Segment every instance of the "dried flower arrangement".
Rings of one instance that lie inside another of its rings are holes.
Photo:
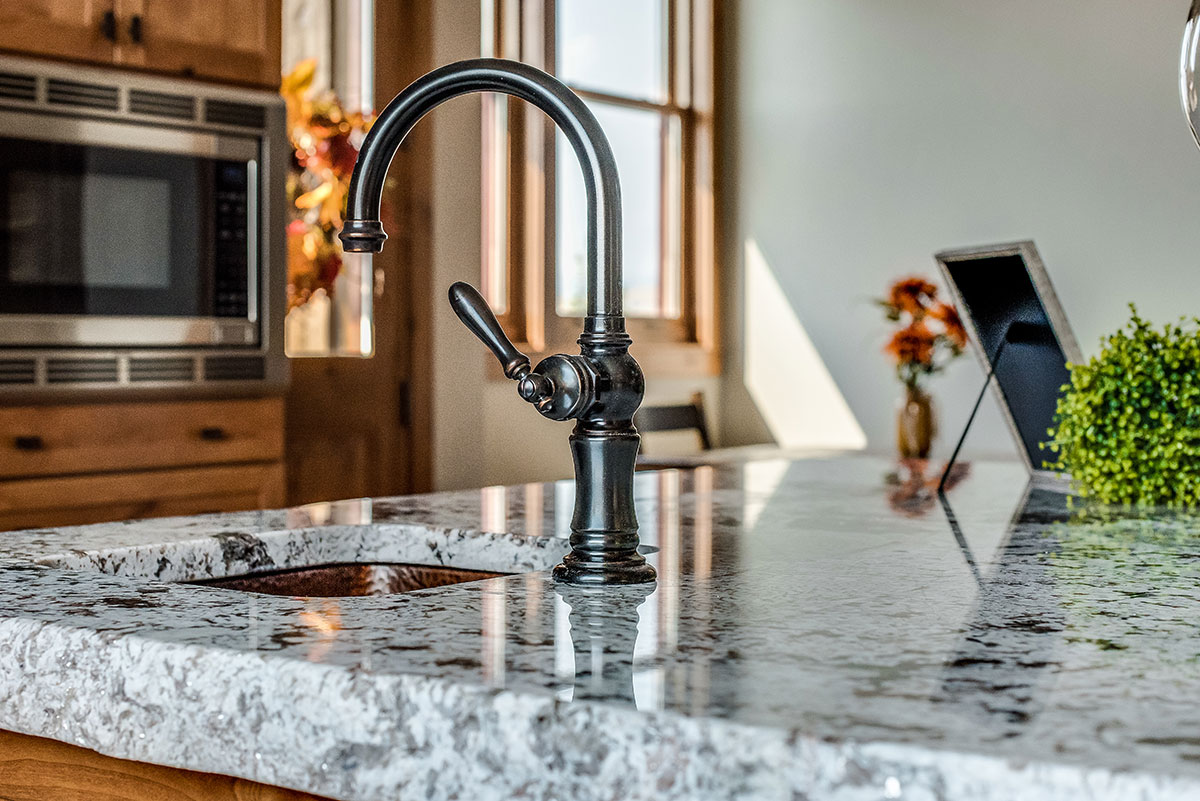
[[[884,310],[887,320],[900,324],[888,342],[884,349],[896,364],[897,376],[907,388],[917,391],[923,378],[941,370],[953,359],[961,355],[966,344],[966,333],[957,311],[952,305],[937,300],[937,287],[923,278],[914,276],[898,280],[890,287],[887,297],[876,301]]]
[[[286,103],[288,136],[293,148],[293,162],[287,183],[290,217],[287,232],[288,254],[288,309],[303,305],[318,289],[332,295],[334,281],[342,266],[341,250],[335,234],[341,229],[349,184],[362,140],[374,119],[373,115],[346,111],[333,91],[313,92],[312,86],[317,60],[309,59],[300,63],[282,79],[280,91]]]

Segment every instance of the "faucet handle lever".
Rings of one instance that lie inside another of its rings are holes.
[[[530,373],[530,359],[520,352],[506,335],[487,302],[473,286],[463,282],[456,282],[449,289],[449,304],[467,328],[490,349],[499,361],[507,377],[514,380],[520,380]]]

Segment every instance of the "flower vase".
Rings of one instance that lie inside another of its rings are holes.
[[[931,397],[917,386],[908,385],[900,401],[897,420],[897,442],[900,459],[927,459],[930,453],[933,440],[936,434],[936,425]]]

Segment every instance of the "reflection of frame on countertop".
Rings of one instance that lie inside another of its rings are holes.
[[[979,260],[1017,256],[1022,260],[1039,302],[1066,362],[1077,363],[1082,362],[1082,355],[1041,259],[1032,241],[1017,242],[942,251],[935,255],[941,274],[959,312],[975,352],[985,373],[993,367],[991,363],[992,354],[985,352],[979,330],[969,307],[964,300],[948,266]],[[1031,459],[998,376],[991,381],[993,391],[1016,443],[1022,459],[1034,480],[1039,484],[1062,485],[1064,477],[1053,471],[1035,467]]]

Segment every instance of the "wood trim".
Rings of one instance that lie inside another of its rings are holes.
[[[722,74],[716,36],[722,23],[718,3],[713,0],[691,0],[691,15],[695,22],[691,27],[691,42],[693,50],[692,113],[698,118],[692,128],[696,141],[691,145],[695,158],[691,166],[694,174],[685,183],[692,195],[685,195],[684,204],[694,216],[694,225],[705,234],[694,239],[692,280],[696,281],[691,295],[696,303],[694,341],[710,353],[713,374],[720,373],[720,309],[721,273],[718,263],[722,251],[718,245],[723,235],[716,213],[718,190],[716,179],[715,154],[718,143],[716,137],[719,109],[716,101],[718,76]]]
[[[267,16],[265,36],[263,76],[264,85],[278,92],[282,75],[282,0],[266,0],[266,8],[265,12]]]
[[[169,801],[328,801],[305,792],[274,787],[242,779],[117,759],[79,747],[32,736],[0,731],[0,798],[8,801]]]
[[[429,378],[432,374],[432,314],[444,304],[442,291],[435,292],[428,267],[432,262],[433,126],[419,124],[406,139],[391,167],[392,174],[384,191],[384,203],[394,209],[395,221],[384,220],[388,230],[395,232],[401,286],[394,290],[405,293],[404,310],[401,321],[400,346],[409,362],[409,449],[396,457],[409,460],[410,492],[428,492],[433,486],[432,442],[433,389]],[[432,0],[400,0],[400,2],[375,2],[376,26],[375,66],[376,108],[381,110],[398,91],[432,68]]]
[[[663,103],[621,96],[579,87],[571,87],[573,92],[586,100],[591,100],[632,109],[678,114],[688,111],[688,107],[679,105],[673,100]]]

